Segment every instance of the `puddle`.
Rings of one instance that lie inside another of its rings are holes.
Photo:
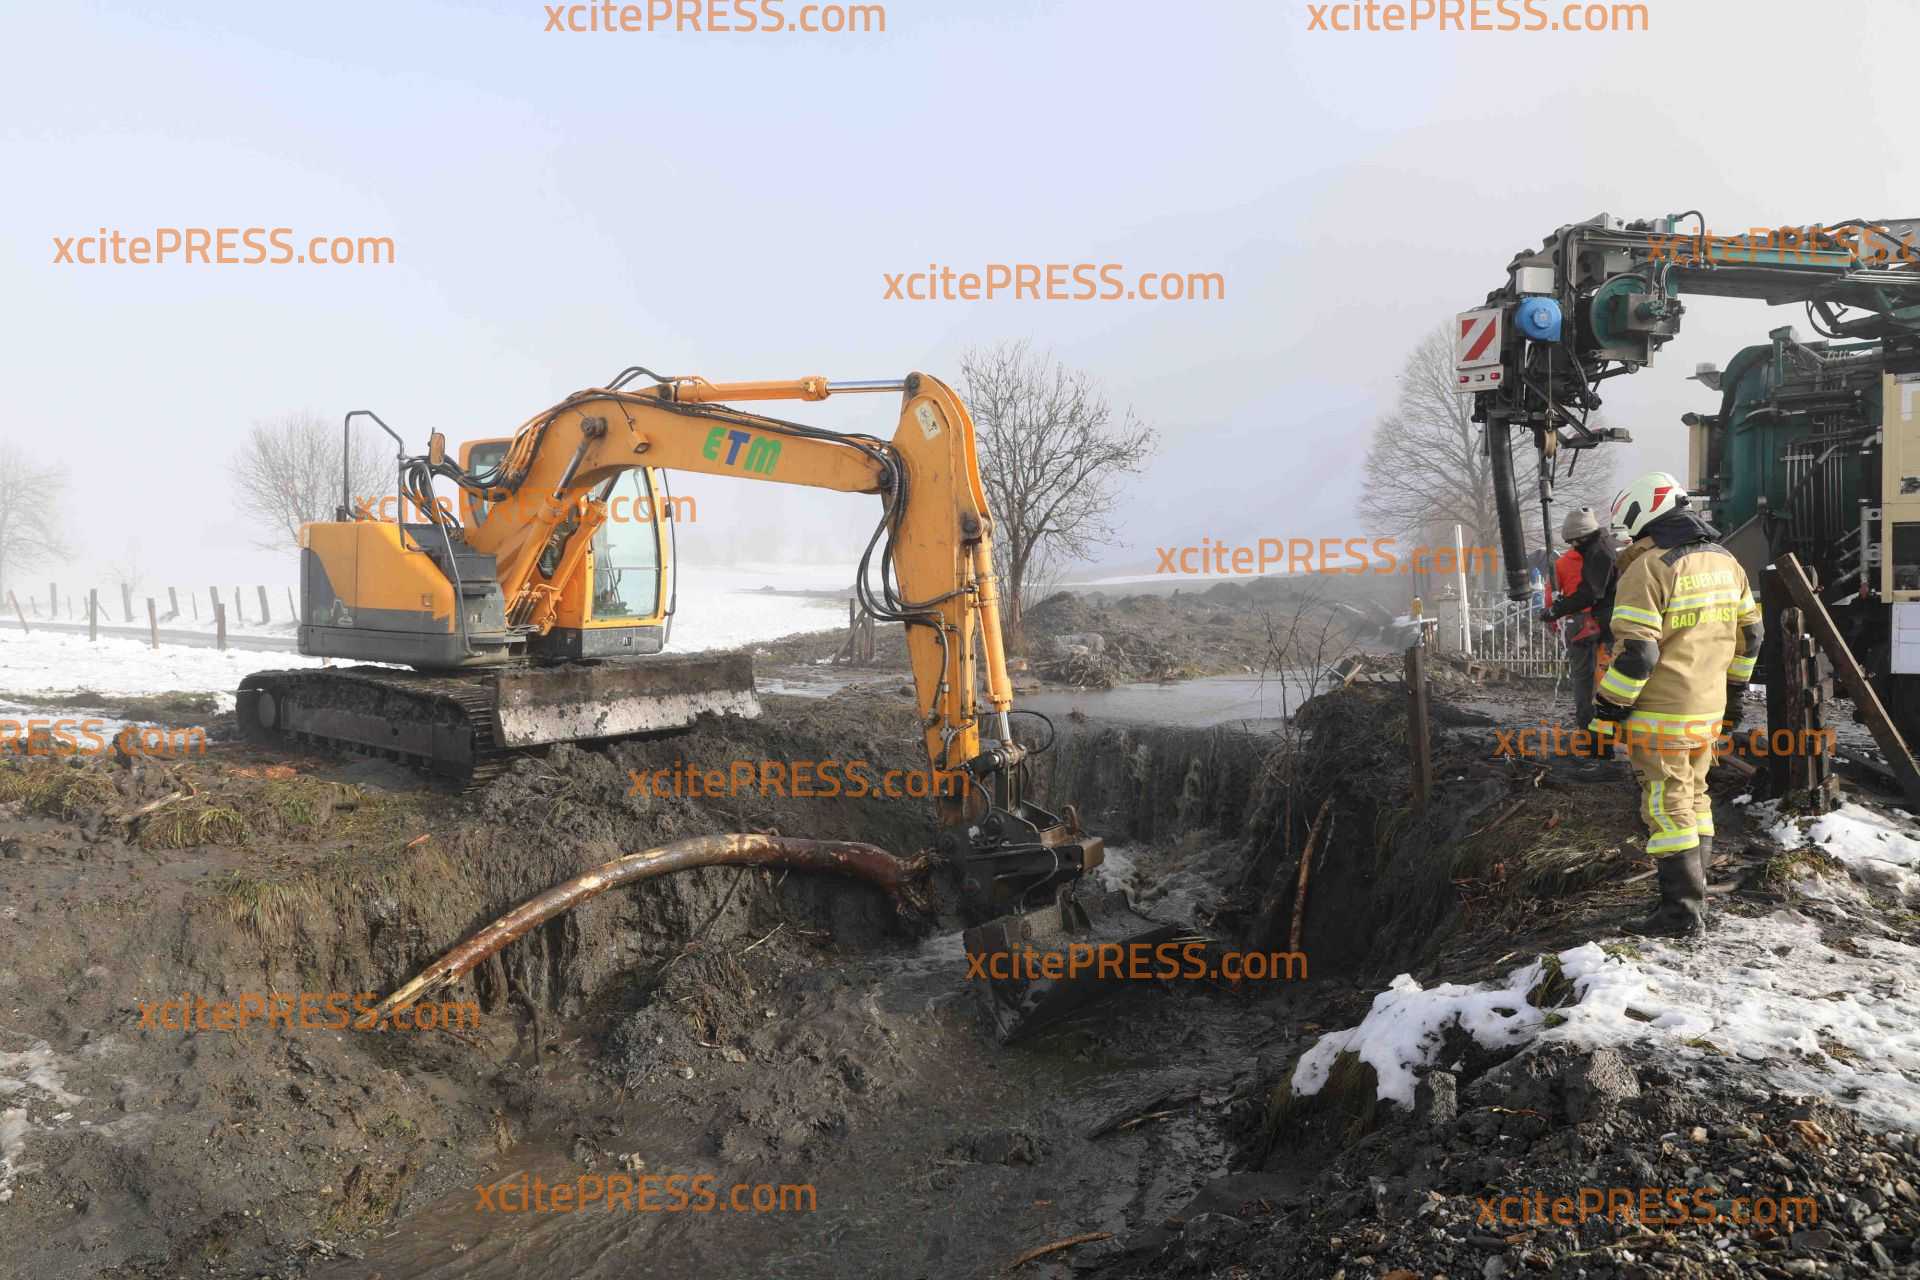
[[[1201,728],[1238,722],[1256,730],[1272,732],[1311,695],[1312,676],[1304,672],[1271,672],[1263,676],[1219,676],[1179,682],[1126,684],[1105,690],[1047,691],[1025,694],[1017,705],[1058,718],[1076,710],[1099,720]]]

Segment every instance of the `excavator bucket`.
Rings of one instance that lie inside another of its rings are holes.
[[[1060,887],[1052,907],[1025,914],[1004,916],[965,932],[963,939],[972,975],[983,978],[988,1007],[1001,1043],[1010,1043],[1057,1023],[1090,1004],[1115,993],[1130,976],[1151,971],[1151,961],[1129,964],[1142,956],[1151,956],[1153,945],[1181,936],[1185,927],[1158,921],[1133,909],[1125,893],[1081,880]]]
[[[1017,802],[1010,808],[994,807],[964,834],[950,832],[950,859],[961,868],[961,891],[974,918],[1002,913],[963,934],[970,974],[983,988],[992,1021],[1003,1044],[1028,1036],[1115,992],[1134,969],[1123,968],[1132,947],[1166,941],[1180,935],[1183,927],[1158,921],[1134,909],[1123,891],[1106,888],[1089,877],[1104,861],[1104,840],[1082,830],[1076,811],[1069,805],[1058,816],[1030,802]]]

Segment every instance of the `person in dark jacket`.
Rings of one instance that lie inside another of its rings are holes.
[[[1570,545],[1553,565],[1558,598],[1541,615],[1549,624],[1570,617],[1572,632],[1567,642],[1575,706],[1575,727],[1584,728],[1592,718],[1598,645],[1612,643],[1608,615],[1614,576],[1615,554],[1612,541],[1589,506],[1568,511],[1561,528],[1562,539]]]

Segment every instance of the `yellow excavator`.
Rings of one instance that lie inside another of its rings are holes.
[[[336,520],[301,527],[302,654],[395,665],[261,672],[242,681],[236,710],[242,732],[255,743],[309,743],[385,754],[469,785],[482,784],[528,747],[678,731],[704,714],[759,714],[748,654],[663,655],[674,602],[667,474],[676,470],[879,495],[883,512],[861,558],[854,590],[874,619],[904,624],[927,754],[935,775],[937,847],[968,920],[992,920],[967,931],[969,951],[996,952],[1148,938],[1165,931],[1132,911],[1124,896],[1081,880],[1103,858],[1103,841],[1082,831],[1071,808],[1056,816],[1024,797],[1029,748],[1017,741],[993,562],[992,524],[980,478],[972,419],[954,391],[932,376],[841,383],[823,378],[727,383],[655,374],[636,365],[529,418],[511,437],[467,442],[452,460],[440,432],[417,457],[377,414],[356,409],[343,429],[364,418],[388,433],[399,449],[395,518],[377,519],[346,490]],[[841,433],[737,409],[729,401],[819,401],[845,394],[899,394],[902,406],[892,439]],[[990,983],[994,1016],[1005,1039],[1048,1021],[1089,995],[1085,983]],[[458,515],[434,494],[436,478],[458,487]],[[609,521],[621,509],[645,518]]]

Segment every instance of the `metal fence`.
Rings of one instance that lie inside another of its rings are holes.
[[[1473,593],[1468,628],[1473,661],[1496,667],[1512,675],[1556,679],[1564,672],[1565,646],[1558,633],[1542,623],[1528,601],[1510,601],[1501,593]]]

